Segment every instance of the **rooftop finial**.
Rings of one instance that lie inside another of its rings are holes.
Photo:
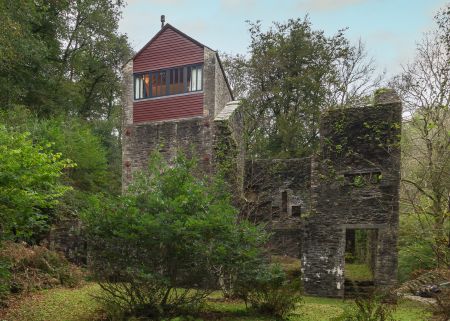
[[[161,15],[161,28],[163,28],[165,23],[165,15]]]

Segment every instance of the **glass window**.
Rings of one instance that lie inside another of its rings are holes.
[[[142,76],[136,76],[135,79],[135,99],[141,99],[143,95],[143,87]]]
[[[187,66],[156,71],[151,72],[134,76],[134,96],[136,100],[146,98],[180,94],[202,90],[202,78],[203,68],[200,66]]]

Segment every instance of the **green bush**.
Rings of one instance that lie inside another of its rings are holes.
[[[41,289],[50,288],[61,285],[70,287],[74,287],[80,284],[83,278],[83,274],[81,270],[67,261],[63,255],[41,246],[29,246],[24,243],[5,242],[0,250],[0,262],[5,262],[4,264],[0,263],[0,279],[8,280],[7,284],[2,282],[2,289],[5,296],[10,292],[17,293],[28,292]]]
[[[90,250],[90,266],[93,276],[97,279],[104,291],[100,298],[108,307],[113,307],[118,318],[134,316],[159,319],[164,316],[178,315],[182,312],[197,310],[201,307],[206,297],[224,276],[239,270],[245,263],[261,255],[260,247],[267,239],[267,235],[260,229],[245,221],[238,221],[238,211],[230,205],[230,201],[220,180],[211,181],[191,174],[199,172],[195,162],[179,155],[170,167],[159,154],[154,154],[150,162],[149,170],[135,176],[133,185],[129,189],[128,195],[115,198],[97,197],[92,199],[92,208],[83,214]]]
[[[0,124],[0,239],[12,238],[27,239],[32,235],[40,232],[48,228],[48,217],[44,209],[52,208],[58,203],[58,199],[70,188],[61,183],[60,178],[64,170],[73,167],[73,163],[68,160],[61,159],[61,154],[52,152],[50,144],[41,146],[33,143],[29,132],[17,133]]]
[[[242,280],[241,290],[245,301],[251,304],[251,308],[262,314],[267,314],[275,317],[278,319],[284,319],[295,309],[298,304],[302,302],[300,294],[300,282],[288,279],[286,274],[279,265],[262,265],[252,278]]]
[[[437,316],[438,320],[446,321],[450,319],[450,289],[446,288],[442,289],[441,288],[441,292],[435,295],[436,303],[433,307],[433,313]]]
[[[10,268],[10,264],[7,259],[1,258],[0,259],[0,306],[2,305],[5,299],[6,299],[10,292],[10,283],[11,279]]]
[[[422,220],[428,221],[431,218],[425,217],[419,217],[416,215],[401,214],[400,218],[399,241],[399,266],[398,270],[400,282],[404,282],[413,277],[415,271],[420,270],[429,270],[437,267],[435,256],[433,249],[433,237],[431,231],[427,230],[426,226],[420,224],[421,219]]]
[[[395,310],[395,305],[389,304],[383,302],[384,296],[376,294],[374,294],[367,298],[358,297],[355,301],[354,305],[345,309],[343,314],[338,317],[333,319],[333,321],[395,321],[393,314]]]

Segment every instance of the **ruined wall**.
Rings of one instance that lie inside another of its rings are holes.
[[[399,189],[401,104],[397,96],[391,92],[376,93],[374,106],[336,110],[332,110],[323,116],[321,124],[321,150],[312,163],[311,200],[311,213],[305,220],[302,242],[302,268],[305,293],[323,296],[344,296],[345,262],[344,254],[346,229],[373,229],[377,231],[378,238],[375,259],[374,283],[378,286],[390,286],[395,284],[397,279],[397,242]]]
[[[268,228],[273,235],[270,244],[273,254],[284,255],[295,257],[300,257],[300,249],[302,225],[302,217],[308,215],[310,210],[310,163],[310,157],[300,159],[266,159],[250,160],[246,162],[245,175],[245,193],[246,201],[245,206],[242,210],[242,215],[255,222],[266,222]]]
[[[238,206],[241,202],[243,194],[243,182],[245,162],[245,148],[243,136],[243,115],[238,101],[233,101],[228,103],[214,119],[213,150],[213,167],[215,172],[220,172],[228,182],[230,187],[230,192],[232,193],[235,205]]]

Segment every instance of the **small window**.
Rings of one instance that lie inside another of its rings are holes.
[[[203,69],[201,65],[197,65],[195,66],[187,66],[150,72],[142,74],[136,74],[134,77],[134,96],[136,100],[161,96],[181,94],[191,92],[202,91]]]

